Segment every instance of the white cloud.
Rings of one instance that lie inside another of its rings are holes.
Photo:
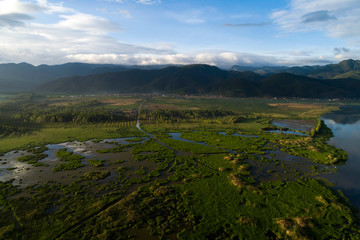
[[[243,14],[238,14],[230,15],[230,18],[235,19],[248,19],[258,17],[258,16],[253,14],[247,13],[241,13]]]
[[[337,18],[335,17],[330,15],[329,11],[325,10],[319,10],[321,11],[316,11],[308,13],[302,16],[303,23],[308,24],[306,23],[316,22],[320,22],[325,21],[334,20]]]
[[[256,66],[275,65],[278,60],[276,57],[272,56],[261,55],[250,53],[245,53],[225,51],[220,51],[208,50],[200,52],[194,54],[194,63],[203,63],[211,65],[216,65],[220,67],[226,68],[230,67],[234,65],[252,66]]]
[[[348,59],[358,59],[360,55],[360,50],[359,48],[351,49],[343,47],[337,47],[335,48],[334,49],[334,55],[336,60],[339,61],[345,60]]]
[[[210,50],[186,54],[182,53],[156,54],[152,53],[134,54],[129,53],[125,54],[84,54],[68,55],[67,57],[68,61],[77,61],[91,63],[111,63],[135,65],[145,65],[168,64],[205,64],[214,65],[225,68],[229,68],[234,65],[243,65],[247,66],[252,65],[260,66],[269,65],[274,65],[280,61],[274,57],[264,56],[246,53],[240,53],[224,51],[211,51]]]
[[[119,15],[123,17],[124,18],[130,19],[133,18],[133,17],[130,11],[125,9],[118,8],[109,10],[110,9],[104,8],[96,8],[96,11],[102,14],[106,15],[110,14],[115,15]]]
[[[160,4],[161,2],[161,0],[105,0],[109,2],[123,3],[128,2],[132,2],[140,4],[149,5]]]
[[[135,65],[177,64],[204,64],[215,65],[224,68],[229,68],[234,65],[251,66],[272,66],[276,65],[287,66],[316,65],[324,65],[351,58],[355,59],[360,53],[360,49],[350,49],[342,47],[340,48],[333,49],[334,54],[332,54],[331,50],[305,51],[292,51],[294,50],[274,51],[266,52],[262,54],[258,54],[239,52],[235,52],[216,50],[205,50],[197,52],[187,53],[179,53],[172,51],[161,53],[141,50],[137,51],[143,53],[135,53],[131,51],[127,52],[112,54],[94,54],[96,53],[72,55],[67,56],[68,61],[77,61],[91,63],[111,63]]]
[[[294,65],[328,63],[329,59],[334,60],[359,54],[355,47],[346,51],[340,47],[338,53],[329,48],[330,55],[325,55],[321,53],[305,51],[279,52],[256,54],[218,50],[205,50],[189,53],[180,53],[176,51],[176,43],[170,42],[157,42],[138,45],[125,43],[120,40],[110,36],[114,32],[120,32],[120,38],[122,29],[118,23],[110,21],[106,18],[78,11],[64,6],[60,3],[49,3],[45,0],[32,1],[6,0],[0,1],[0,62],[28,62],[34,64],[57,64],[72,61],[93,63],[136,64],[190,64],[199,63],[215,65],[222,67],[230,67],[235,64],[240,65]],[[308,28],[320,24],[324,24],[328,21],[343,21],[345,15],[341,15],[333,10],[331,6],[327,8],[300,8],[300,3],[306,0],[298,0],[292,2],[288,9],[274,12],[275,19],[285,30],[296,29],[304,19],[310,19],[310,23],[306,24]],[[207,17],[216,15],[215,10],[208,8],[204,9],[173,13],[172,17],[192,24],[197,24],[210,21]],[[350,20],[360,15],[354,16],[346,15],[349,19],[349,25],[345,25],[346,30],[352,33],[360,30]],[[118,10],[126,17],[131,15],[127,10]],[[334,24],[334,31],[340,26]],[[144,2],[132,1],[141,4],[147,4]],[[286,23],[287,18],[294,21]],[[51,21],[47,22],[46,18],[50,17]],[[351,0],[344,0],[347,4]],[[343,28],[336,31],[345,31]],[[331,2],[324,0],[320,2]],[[290,13],[296,11],[295,15]],[[328,19],[333,17],[337,19]]]
[[[287,8],[274,11],[271,16],[275,23],[279,25],[284,30],[290,32],[313,31],[325,31],[330,36],[336,38],[356,38],[360,37],[360,30],[359,26],[360,18],[360,0],[340,0],[342,1],[334,0],[291,0]]]
[[[190,24],[201,24],[203,23],[221,19],[222,18],[221,14],[216,8],[210,7],[205,7],[201,8],[195,9],[190,9],[182,11],[175,11],[177,12],[171,11],[167,11],[166,13],[169,17],[174,19],[180,22]]]
[[[11,13],[7,14],[1,14],[0,17],[0,28],[3,27],[14,27],[26,25],[24,21],[33,19],[34,18],[29,15],[20,13]]]
[[[116,9],[118,10],[113,13],[118,14],[119,14],[126,18],[131,19],[129,18],[133,18],[132,14],[130,13],[131,12],[125,9]]]
[[[60,16],[63,20],[60,21],[54,25],[53,26],[53,27],[61,29],[69,29],[81,31],[86,32],[91,32],[95,34],[102,33],[113,32],[122,30],[119,24],[112,22],[100,17],[88,14],[80,13],[79,12],[74,14],[68,15],[60,15]]]
[[[38,4],[29,2],[21,2],[17,0],[2,0],[4,1],[0,1],[0,15],[6,14],[19,13],[32,13],[37,12],[43,10],[42,6]]]
[[[72,55],[67,55],[66,57],[69,61],[74,62],[96,63],[111,63],[118,62],[120,57],[122,56],[126,56],[126,55],[106,54],[74,54]]]
[[[138,3],[149,5],[160,3],[161,3],[161,0],[136,0],[137,4]]]
[[[205,19],[203,15],[203,10],[188,10],[190,11],[180,12],[166,12],[166,14],[170,17],[175,19],[180,22],[191,24],[200,24],[205,22]]]
[[[120,25],[101,17],[80,12],[73,9],[64,7],[60,4],[49,4],[46,0],[38,1],[35,3],[17,1],[17,0],[0,1],[0,10],[2,11],[0,15],[0,50],[1,62],[28,62],[34,64],[56,64],[66,62],[75,58],[89,62],[99,61],[116,63],[118,59],[125,59],[113,56],[132,55],[139,53],[165,55],[163,54],[173,53],[169,46],[164,45],[163,49],[159,44],[155,49],[148,46],[139,46],[123,43],[116,39],[108,36],[110,32],[117,32],[122,31]],[[41,16],[46,17],[50,15],[57,21],[51,23],[37,22],[35,17]]]

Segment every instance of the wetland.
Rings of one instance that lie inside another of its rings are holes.
[[[357,107],[353,105],[351,115],[345,106],[345,117],[339,103],[305,100],[245,99],[217,98],[115,95],[73,96],[44,96],[29,94],[21,94],[0,102],[1,131],[0,144],[0,238],[5,239],[359,239],[358,214],[360,194],[357,184],[359,180],[358,167],[360,160],[356,148],[359,137],[359,125]]]

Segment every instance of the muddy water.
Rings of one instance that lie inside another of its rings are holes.
[[[310,132],[315,126],[316,125],[316,121],[314,120],[294,120],[290,119],[292,120],[275,120],[271,123],[274,124],[276,126],[284,128],[289,128],[298,131]]]
[[[26,175],[28,171],[32,169],[32,165],[31,165],[17,161],[17,158],[28,155],[30,154],[24,151],[11,151],[0,157],[1,161],[0,162],[0,181],[7,181],[11,179],[19,179]]]
[[[234,136],[249,137],[254,137],[258,138],[260,136],[254,135],[250,135],[244,134],[234,133],[230,135]],[[226,132],[218,132],[218,134],[221,134],[225,136],[227,135]]]
[[[42,184],[48,181],[55,181],[66,184],[69,184],[85,173],[93,171],[110,171],[110,175],[107,180],[111,179],[117,176],[117,170],[120,166],[129,169],[121,174],[126,177],[131,175],[142,166],[149,172],[156,168],[156,164],[148,161],[139,162],[133,159],[132,155],[129,149],[124,152],[114,153],[97,153],[97,150],[112,148],[120,144],[128,144],[127,139],[133,139],[131,138],[118,138],[116,139],[108,139],[98,142],[89,141],[81,142],[68,142],[57,144],[50,144],[46,146],[50,149],[44,152],[49,156],[39,161],[40,162],[46,164],[46,166],[35,167],[30,164],[24,163],[17,161],[18,157],[29,155],[29,153],[22,151],[12,151],[7,153],[1,157],[0,166],[0,181],[6,181],[14,179],[13,184],[18,185],[22,187],[35,184]],[[85,157],[81,162],[86,166],[74,170],[53,172],[53,170],[57,165],[61,163],[56,156],[57,150],[67,148],[68,150]],[[103,167],[92,167],[88,162],[93,159],[105,160]]]
[[[13,180],[13,184],[23,187],[36,184],[43,184],[49,181],[54,181],[66,184],[69,184],[87,172],[96,171],[109,171],[110,175],[107,179],[101,181],[108,181],[118,176],[117,168],[122,167],[128,169],[120,174],[125,177],[139,178],[143,176],[134,173],[141,168],[139,167],[144,167],[148,173],[156,168],[156,164],[149,161],[136,161],[132,156],[131,149],[124,150],[126,152],[110,153],[98,153],[97,150],[113,148],[119,145],[129,144],[128,139],[133,139],[134,137],[125,138],[107,139],[98,142],[92,140],[81,142],[76,141],[57,144],[50,144],[45,146],[49,149],[43,153],[49,155],[38,162],[43,163],[47,166],[41,166],[35,167],[30,164],[17,161],[19,157],[30,155],[30,153],[23,151],[11,151],[0,157],[0,181],[6,181]],[[85,157],[81,162],[86,166],[73,170],[53,172],[54,168],[61,163],[56,155],[57,150],[65,149]],[[88,161],[93,160],[104,160],[102,167],[92,167]],[[151,138],[155,138],[151,134],[147,133],[141,129],[139,119],[137,123],[137,128]],[[171,149],[171,148],[156,139],[154,140]],[[142,140],[149,139],[148,137]]]
[[[297,132],[289,130],[286,131],[282,130],[270,130],[266,132],[272,133],[275,133],[282,134],[280,133],[291,134],[303,136],[308,136],[308,134]]]
[[[179,132],[170,132],[168,133],[171,137],[171,138],[176,140],[192,143],[196,144],[200,144],[206,146],[214,147],[215,149],[215,146],[211,146],[207,144],[204,142],[197,142],[183,138],[181,137],[181,133]]]
[[[136,128],[142,132],[143,133],[149,136],[150,137],[152,137],[152,135],[146,132],[142,129],[140,124],[140,120],[138,119],[137,121]]]
[[[270,130],[267,132],[274,133],[278,133],[291,134],[303,136],[308,136],[308,134],[302,132],[309,132],[314,128],[316,124],[316,120],[296,120],[291,119],[287,120],[275,120],[271,123],[274,125],[281,128],[286,128],[291,129],[293,130]],[[297,132],[300,131],[302,131],[301,132]]]

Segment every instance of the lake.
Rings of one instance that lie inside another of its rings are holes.
[[[360,136],[360,106],[345,106],[339,111],[327,114],[322,118],[326,124],[332,131],[335,136],[330,139],[329,144],[330,144],[343,149],[349,153],[348,159],[344,165],[337,167],[337,173],[326,176],[327,179],[334,183],[336,188],[341,190],[350,201],[350,203],[360,209]]]

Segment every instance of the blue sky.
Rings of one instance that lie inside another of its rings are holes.
[[[221,1],[209,0],[184,0],[180,1],[170,0],[65,0],[61,1],[53,0],[0,0],[0,62],[28,62],[35,65],[44,64],[59,64],[67,62],[105,63],[124,64],[187,64],[200,63],[216,65],[220,67],[227,68],[235,64],[255,66],[266,65],[309,65],[334,63],[348,58],[359,59],[360,51],[360,0],[225,0]]]

